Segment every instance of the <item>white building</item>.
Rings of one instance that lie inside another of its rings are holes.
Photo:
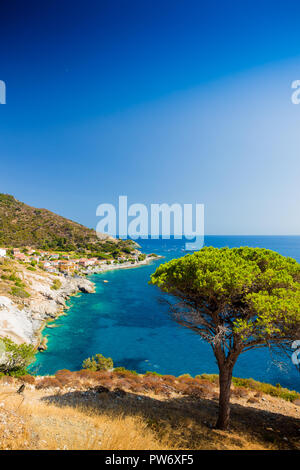
[[[2,248],[0,248],[0,257],[6,257],[6,249]]]

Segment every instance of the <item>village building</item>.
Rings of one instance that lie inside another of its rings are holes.
[[[45,270],[48,272],[53,273],[57,273],[58,271],[55,267],[50,265],[50,266],[45,267]]]
[[[64,273],[69,273],[69,274],[73,273],[76,267],[75,264],[69,261],[60,261],[59,266],[59,270]]]
[[[29,262],[29,259],[24,253],[18,252],[14,254],[14,257],[19,260],[23,261],[27,261],[28,260]]]
[[[89,260],[86,258],[82,258],[80,259],[79,260],[79,264],[84,267],[88,266],[89,265],[88,262]]]
[[[27,253],[29,256],[33,254],[33,252],[34,254],[36,250],[29,246],[26,246]]]
[[[6,257],[7,252],[5,248],[0,248],[0,257]]]
[[[48,261],[41,261],[42,264],[44,268],[52,266],[50,265],[52,264]]]

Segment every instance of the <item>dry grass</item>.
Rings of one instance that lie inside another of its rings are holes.
[[[121,372],[117,374],[85,371],[74,373],[67,371],[60,371],[51,381],[47,377],[35,379],[35,384],[27,378],[23,401],[21,396],[14,393],[20,384],[16,379],[6,378],[0,382],[0,449],[89,449],[120,450],[147,449],[151,450],[166,449],[172,450],[181,449],[226,449],[299,449],[300,408],[294,404],[284,400],[238,386],[233,388],[231,429],[227,432],[212,429],[216,419],[218,404],[218,391],[216,385],[204,379],[192,379],[186,376],[177,378],[170,376],[161,377],[148,375],[143,377]]]
[[[52,405],[35,398],[29,393],[23,402],[21,397],[10,391],[6,392],[0,391],[0,403],[5,403],[5,407],[0,407],[0,449],[14,450],[18,449],[67,450],[112,450],[149,449],[154,450],[166,448],[156,439],[154,434],[139,417],[120,415],[116,416],[109,413],[94,414],[88,409],[82,406],[66,407],[62,411],[59,406]]]

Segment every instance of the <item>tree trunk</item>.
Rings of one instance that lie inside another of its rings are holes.
[[[219,378],[219,385],[220,389],[219,394],[219,410],[218,419],[216,425],[216,429],[226,430],[228,429],[230,417],[230,400],[232,376],[232,372],[233,368],[227,365],[223,365],[220,369]]]

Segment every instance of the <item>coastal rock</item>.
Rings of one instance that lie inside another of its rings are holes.
[[[78,288],[81,292],[86,293],[93,293],[95,289],[93,284],[89,281],[86,279],[83,278],[78,280]]]
[[[21,310],[8,297],[2,296],[0,298],[0,336],[8,337],[18,344],[25,342],[28,343],[33,343],[35,335],[34,326],[31,316],[31,312],[25,308]]]
[[[23,270],[22,274],[27,283],[30,287],[30,297],[22,306],[9,297],[4,296],[0,296],[0,337],[8,337],[18,344],[26,343],[41,347],[40,342],[40,332],[47,320],[55,318],[61,313],[69,296],[73,295],[79,292],[90,293],[94,292],[94,283],[83,277],[75,277],[59,275],[55,276],[49,273],[40,274]],[[61,285],[58,289],[53,289],[54,281],[59,280]]]
[[[56,301],[54,300],[48,300],[50,301],[45,300],[43,301],[35,300],[30,303],[30,309],[33,314],[38,314],[43,318],[51,317],[52,318],[56,316],[58,310],[58,306]]]
[[[47,350],[47,338],[43,338],[43,339],[39,345],[38,348],[39,351],[43,351]]]

